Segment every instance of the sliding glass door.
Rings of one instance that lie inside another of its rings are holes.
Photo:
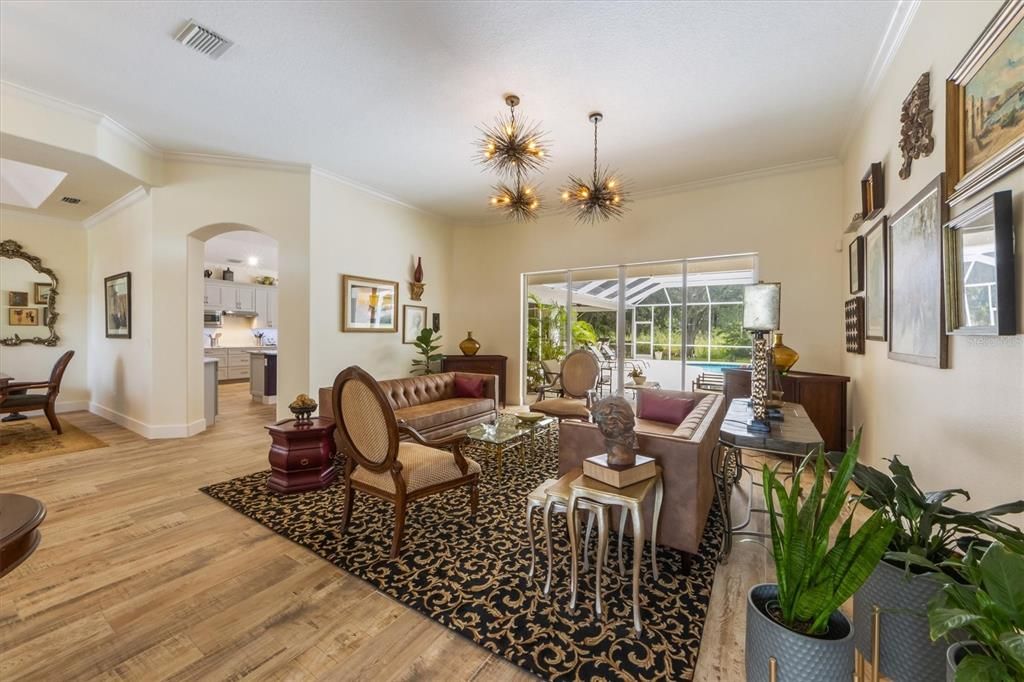
[[[757,281],[756,254],[577,269],[524,275],[524,393],[527,403],[534,401],[538,388],[556,378],[561,359],[573,349],[586,348],[594,352],[601,366],[600,395],[617,394],[633,398],[637,391],[653,387],[668,390],[690,390],[699,375],[749,363],[751,340],[742,329],[742,286]],[[633,370],[643,375],[642,384],[632,379]]]

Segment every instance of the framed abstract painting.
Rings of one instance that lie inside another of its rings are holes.
[[[131,275],[129,271],[105,278],[104,283],[105,318],[105,334],[107,338],[114,338],[131,339]]]
[[[341,310],[343,332],[372,332],[393,333],[398,331],[398,282],[347,275],[342,275]]]
[[[944,315],[943,276],[943,226],[946,221],[946,206],[943,195],[944,179],[941,173],[894,215],[888,223],[888,266],[889,337],[888,357],[900,361],[940,368],[947,368],[947,339]]]

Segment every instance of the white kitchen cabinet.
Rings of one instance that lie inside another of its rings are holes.
[[[207,280],[204,287],[204,307],[207,309],[221,309],[224,307],[225,293],[231,296],[232,292],[226,291],[223,285],[213,283]]]
[[[267,287],[255,287],[255,310],[257,314],[257,319],[256,326],[259,328],[276,328],[276,324],[278,304],[278,290]]]

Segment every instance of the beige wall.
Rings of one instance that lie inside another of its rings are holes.
[[[156,363],[153,346],[153,333],[152,218],[152,197],[146,197],[94,226],[86,232],[88,250],[89,340],[89,384],[91,391],[91,410],[144,435],[149,435],[153,419],[151,403],[153,368]],[[124,272],[131,272],[131,339],[110,339],[105,336],[104,303],[104,278]]]
[[[839,166],[835,164],[746,179],[636,201],[622,220],[582,226],[556,211],[530,225],[498,224],[459,227],[455,230],[452,296],[452,321],[446,325],[446,348],[451,352],[469,329],[482,344],[482,352],[509,356],[510,401],[520,386],[521,273],[571,267],[611,265],[689,257],[702,257],[751,252],[759,253],[759,278],[783,283],[782,324],[787,344],[801,352],[799,368],[811,371],[839,371],[841,359],[842,307],[838,293],[843,270],[835,226],[840,219],[841,191]]]
[[[1024,335],[1006,337],[949,337],[949,369],[934,369],[887,359],[887,343],[867,340],[866,355],[842,354],[842,370],[852,377],[851,400],[852,422],[864,426],[863,458],[876,465],[885,465],[879,460],[897,453],[912,467],[923,488],[964,487],[972,493],[971,508],[1024,497]],[[859,181],[871,161],[882,161],[885,168],[887,216],[895,212],[945,168],[945,112],[944,81],[1000,6],[999,2],[921,3],[904,42],[851,143],[844,163],[844,221],[859,209]],[[929,157],[913,161],[911,178],[902,181],[897,174],[902,160],[898,149],[900,105],[921,72],[931,71],[931,105],[934,111],[935,150]],[[953,215],[994,191],[1010,188],[1014,193],[1018,318],[1024,321],[1024,169],[1020,169],[994,183],[955,209]],[[864,225],[859,232],[865,234],[871,225]]]
[[[429,314],[441,313],[442,334],[448,342],[461,338],[451,324],[448,291],[451,276],[452,230],[433,216],[374,196],[321,173],[314,172],[311,177],[309,278],[312,310],[310,317],[310,387],[331,385],[338,371],[356,363],[379,378],[407,376],[414,355],[413,345],[402,345],[400,310],[398,333],[341,333],[341,276],[345,274],[399,281],[399,305],[411,304],[427,306]],[[426,287],[422,302],[409,301],[409,286],[416,256],[422,256]]]
[[[89,397],[87,374],[88,354],[87,331],[88,307],[87,303],[86,234],[80,223],[62,220],[4,208],[0,210],[0,240],[14,239],[27,252],[42,259],[43,265],[55,271],[59,281],[59,296],[56,309],[60,314],[56,330],[61,339],[56,348],[27,343],[14,347],[0,347],[0,371],[21,380],[47,380],[57,358],[69,349],[76,353],[64,376],[56,409],[63,411],[87,408]],[[32,335],[49,335],[45,327],[6,328],[6,301],[5,297],[0,337],[21,330],[21,336],[26,337],[24,329],[31,329]],[[29,287],[30,306],[43,307],[32,303],[32,291]],[[0,268],[6,268],[7,260],[1,259]],[[20,260],[26,270],[30,271],[28,264]],[[38,276],[34,281],[46,281]]]

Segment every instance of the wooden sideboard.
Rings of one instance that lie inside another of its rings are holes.
[[[836,375],[791,371],[782,377],[783,400],[801,404],[824,440],[826,450],[845,451],[847,435],[847,385],[849,377]],[[725,380],[725,401],[728,406],[733,399],[750,397],[750,369],[725,369],[723,373]]]
[[[459,355],[449,355],[442,358],[441,370],[445,372],[454,371],[498,375],[498,388],[497,392],[502,406],[506,404],[507,381],[506,383],[507,357],[500,355],[475,355],[471,356]]]

